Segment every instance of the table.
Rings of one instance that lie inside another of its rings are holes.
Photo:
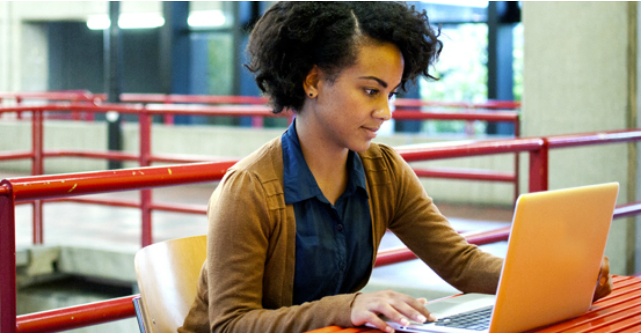
[[[546,333],[558,332],[571,333],[605,333],[624,332],[628,333],[637,332],[641,332],[641,278],[628,276],[613,276],[613,281],[614,285],[612,294],[594,303],[590,311],[579,317],[541,328],[529,332]],[[360,327],[358,328],[343,328],[334,326],[314,330],[307,333],[381,333],[381,330]]]

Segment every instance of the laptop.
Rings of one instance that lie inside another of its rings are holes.
[[[390,326],[399,331],[416,332],[453,332],[458,333],[481,332],[520,332],[578,316],[588,311],[592,302],[619,189],[618,182],[597,185],[524,194],[517,201],[507,251],[496,295],[468,294],[435,301],[427,304],[427,309],[439,319],[435,322],[422,324],[414,322],[407,326],[402,326],[384,317]],[[476,324],[468,319],[468,325],[458,323],[475,311],[478,318]]]

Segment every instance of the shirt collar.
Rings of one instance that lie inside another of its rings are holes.
[[[284,177],[284,195],[286,204],[291,204],[315,197],[321,201],[328,203],[317,184],[304,158],[295,126],[296,121],[294,121],[283,135],[281,139],[283,151]],[[348,196],[353,194],[357,188],[361,188],[367,197],[364,168],[360,157],[352,151],[349,152],[347,164],[349,179],[344,194]]]

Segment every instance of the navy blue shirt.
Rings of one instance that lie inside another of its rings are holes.
[[[284,192],[286,204],[293,204],[296,221],[296,259],[293,298],[293,304],[297,305],[324,297],[353,291],[360,281],[366,279],[372,263],[373,251],[371,217],[363,167],[360,157],[350,150],[347,161],[348,183],[344,192],[333,205],[325,198],[305,160],[301,149],[294,122],[282,136],[284,171]]]

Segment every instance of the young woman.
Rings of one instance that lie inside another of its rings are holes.
[[[387,229],[391,230],[422,260],[453,286],[465,292],[495,293],[503,260],[480,251],[457,234],[435,207],[412,170],[392,148],[371,142],[382,123],[391,118],[390,97],[420,74],[429,76],[428,67],[437,57],[442,45],[429,25],[427,16],[404,4],[385,2],[281,2],[269,9],[253,29],[248,47],[251,60],[248,68],[255,73],[258,86],[269,96],[276,113],[288,109],[296,112],[297,118],[284,134],[268,143],[230,169],[212,196],[209,207],[208,253],[198,286],[198,296],[179,332],[300,332],[331,325],[358,326],[368,323],[388,332],[393,330],[378,317],[382,314],[404,325],[408,319],[424,322],[432,319],[424,306],[425,301],[391,291],[358,293],[369,279],[380,241]]]

